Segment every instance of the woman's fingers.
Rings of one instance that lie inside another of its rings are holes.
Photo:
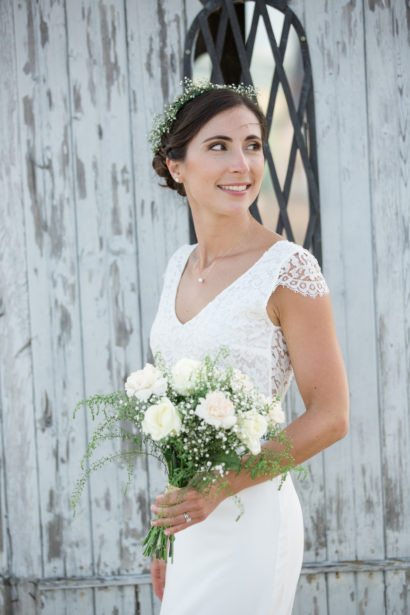
[[[167,517],[161,517],[157,519],[152,520],[151,523],[152,526],[161,526],[168,527],[173,529],[177,525],[183,525],[186,527],[196,521],[193,519],[192,514],[188,513],[189,517],[190,517],[191,521],[186,521],[184,514],[180,514]]]
[[[196,499],[192,499],[183,501],[182,503],[178,503],[174,505],[166,505],[160,506],[152,505],[151,509],[159,518],[170,517],[175,517],[178,515],[183,515],[183,513],[187,513],[191,516],[201,509],[202,504],[202,500],[197,497]]]
[[[159,495],[156,499],[156,505],[152,505],[151,510],[158,516],[150,522],[153,527],[157,526],[166,528],[165,533],[167,535],[174,534],[194,524],[204,520],[217,504],[217,501],[210,508],[209,501],[205,500],[204,496],[195,489],[181,489],[177,492],[173,492]],[[188,515],[190,519],[187,523],[184,513]]]

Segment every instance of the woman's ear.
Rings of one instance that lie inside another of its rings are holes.
[[[180,176],[181,172],[180,168],[180,164],[178,160],[173,160],[169,158],[166,158],[166,163],[169,171],[175,182],[182,182],[182,180]]]

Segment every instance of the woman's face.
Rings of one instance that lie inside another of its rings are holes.
[[[259,193],[264,170],[264,159],[261,136],[261,128],[257,118],[251,110],[241,105],[222,111],[206,123],[189,143],[184,161],[176,161],[168,160],[168,165],[172,175],[182,181],[191,207],[196,208],[207,208],[217,214],[224,215],[234,215],[247,210]]]

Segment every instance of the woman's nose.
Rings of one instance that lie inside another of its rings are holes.
[[[244,151],[240,148],[232,151],[231,162],[230,160],[231,171],[236,172],[245,172],[249,170],[249,163]]]

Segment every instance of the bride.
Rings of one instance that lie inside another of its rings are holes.
[[[250,214],[249,207],[259,194],[264,168],[263,144],[267,137],[266,121],[249,87],[186,83],[186,91],[168,106],[162,119],[158,119],[151,134],[154,170],[166,181],[166,186],[187,197],[198,240],[198,244],[181,246],[172,256],[165,271],[163,291],[150,336],[152,352],[159,351],[171,363],[186,355],[199,360],[225,343],[231,350],[230,362],[250,376],[263,394],[284,396],[294,373],[306,410],[285,428],[296,466],[345,436],[348,426],[348,390],[343,362],[336,335],[328,288],[315,258],[305,249],[264,228]],[[280,478],[252,480],[246,470],[228,475],[232,492],[240,495],[245,511],[238,523],[235,499],[223,491],[206,497],[194,489],[159,495],[151,509],[156,517],[151,523],[167,526],[166,534],[175,534],[175,554],[173,564],[153,559],[151,570],[154,592],[162,600],[161,615],[290,615],[303,557],[303,522],[298,498],[289,475],[279,491]],[[267,441],[262,447],[274,449],[280,445]]]

